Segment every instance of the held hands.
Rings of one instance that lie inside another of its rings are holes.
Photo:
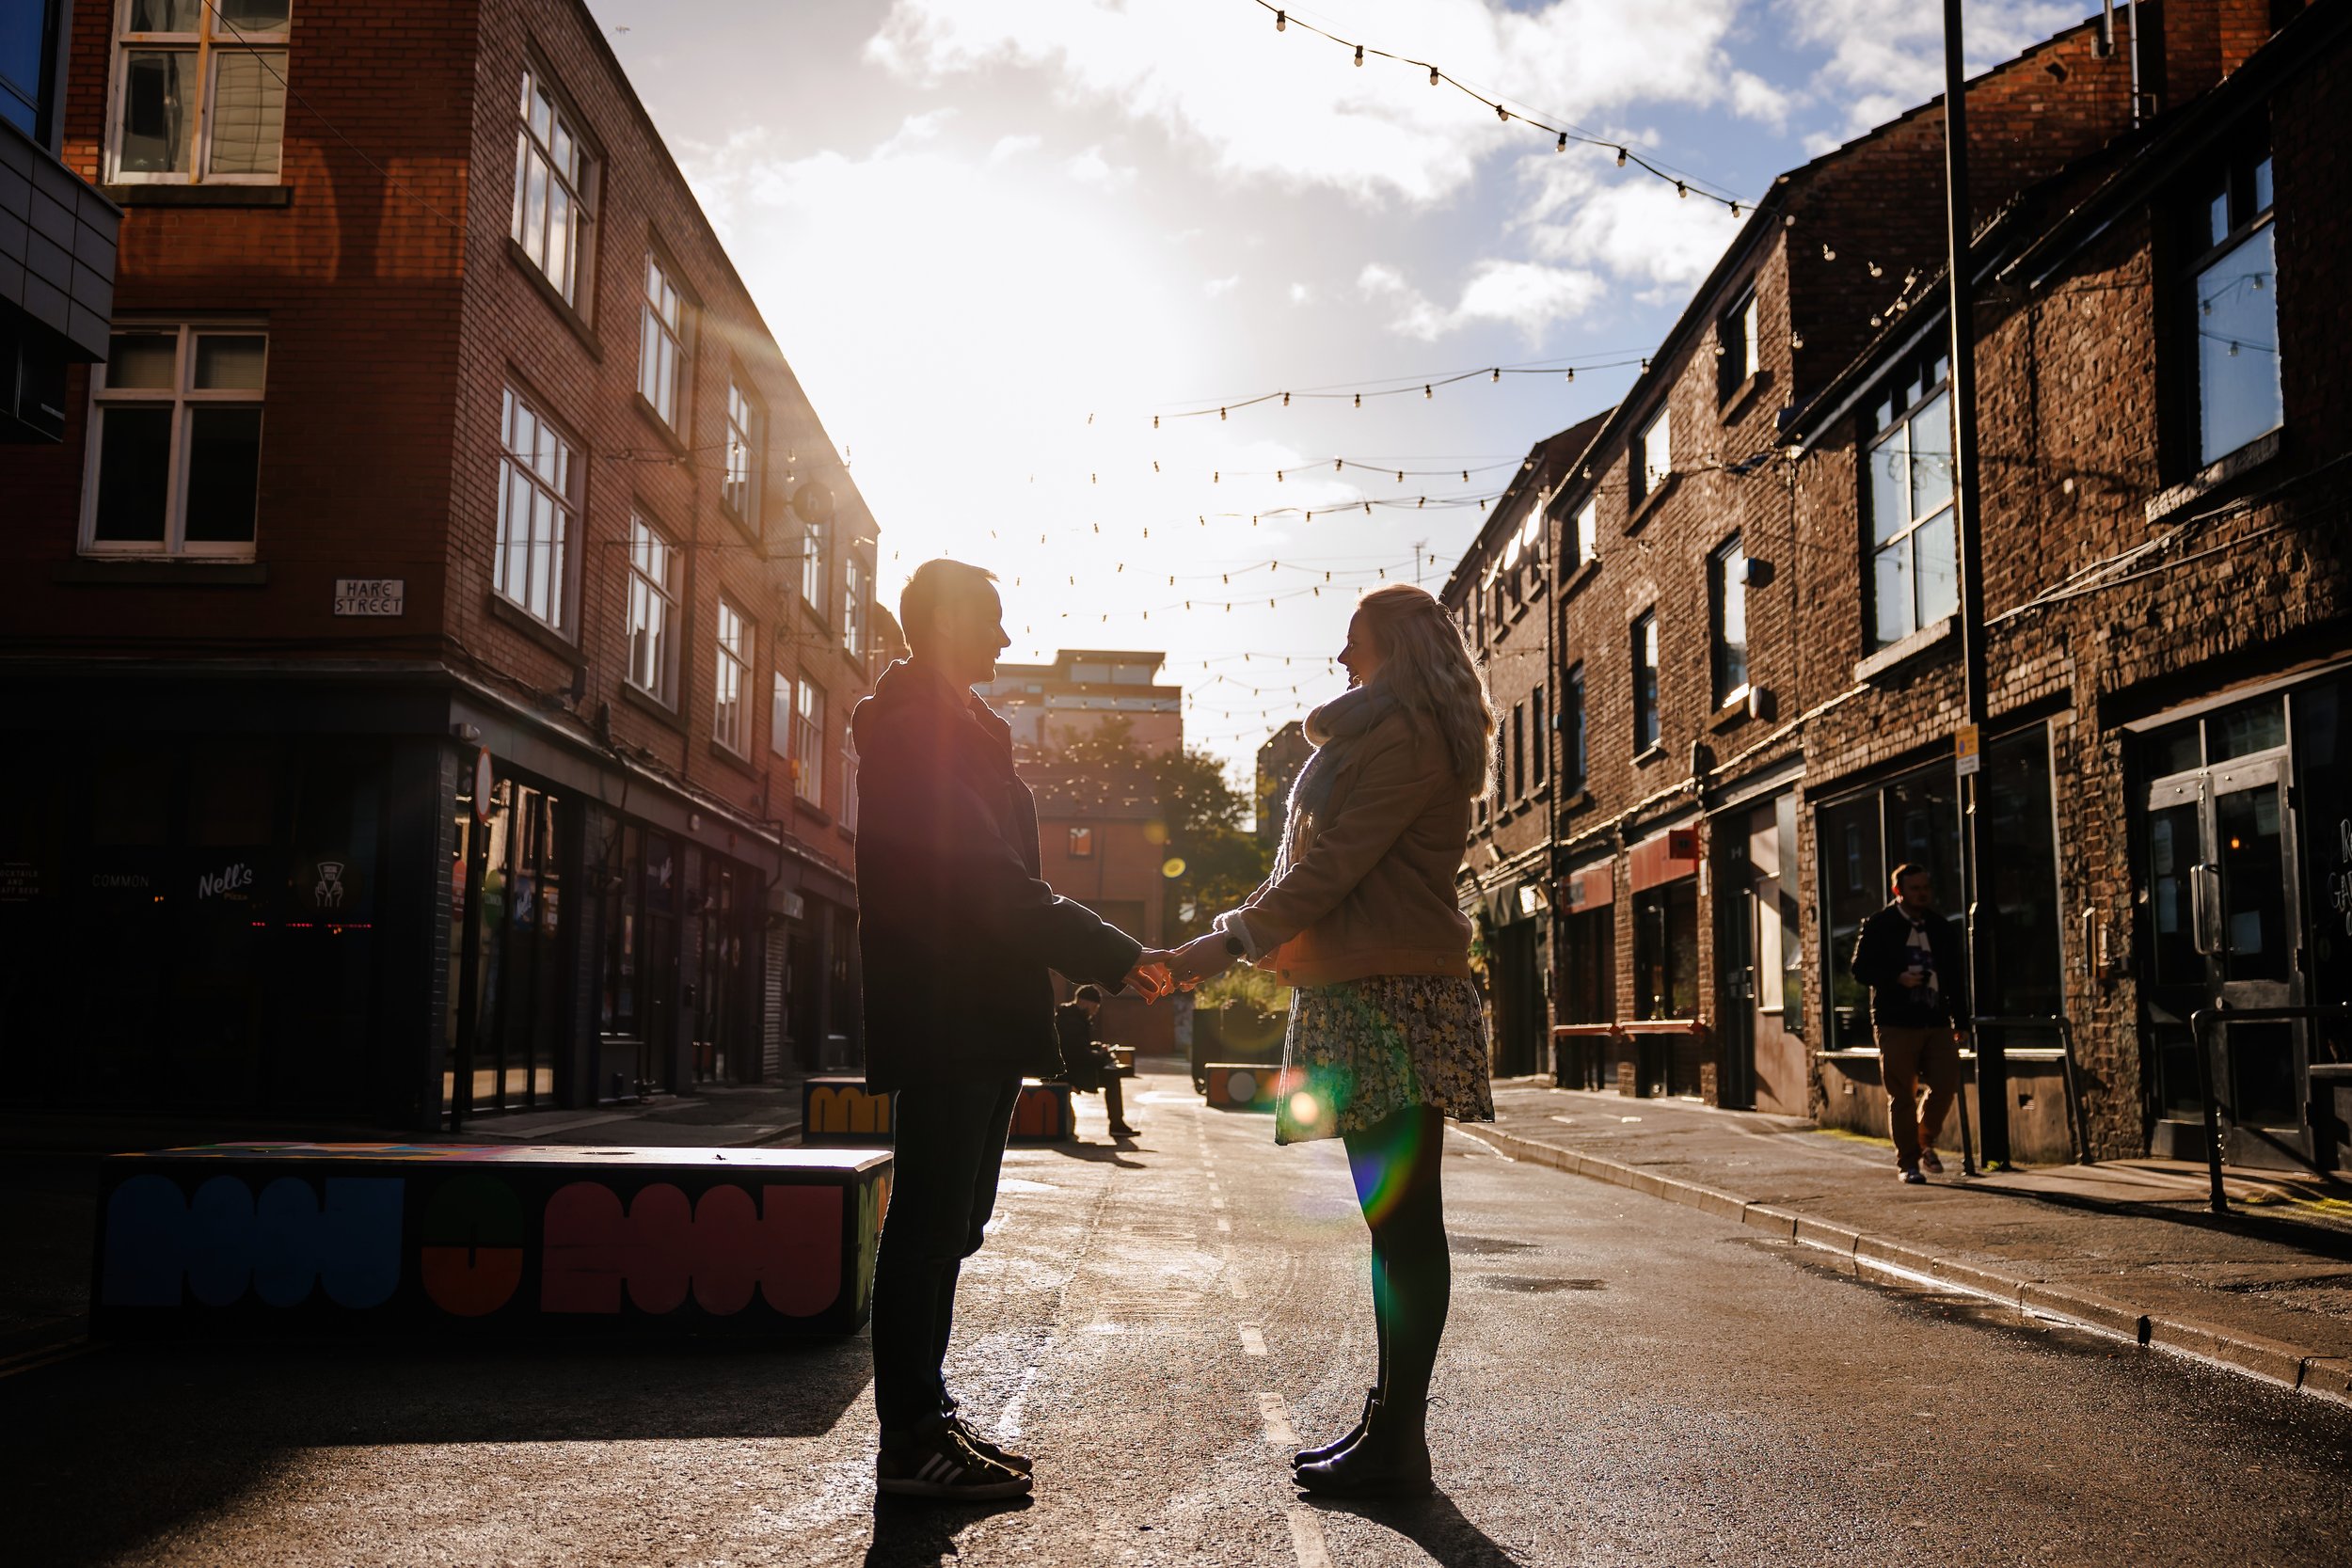
[[[1224,972],[1233,964],[1235,958],[1227,945],[1227,935],[1221,930],[1213,929],[1167,955],[1168,969],[1178,989],[1189,991],[1205,980]]]
[[[1160,950],[1146,948],[1139,955],[1134,966],[1124,978],[1124,984],[1136,990],[1147,1004],[1152,1004],[1169,994],[1174,988],[1168,962],[1171,955]]]

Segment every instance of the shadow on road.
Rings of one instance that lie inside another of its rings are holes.
[[[1301,1500],[1320,1511],[1349,1513],[1406,1537],[1444,1568],[1516,1568],[1522,1561],[1465,1516],[1441,1489],[1425,1497],[1391,1500],[1339,1499],[1301,1494]]]
[[[445,1346],[116,1347],[0,1385],[0,1506],[7,1509],[9,1560],[65,1568],[124,1557],[191,1521],[257,1504],[307,1451],[370,1447],[806,1437],[828,1432],[870,1380],[870,1349],[862,1338],[808,1341]]]
[[[1126,1157],[1126,1150],[1141,1147],[1134,1144],[1116,1146],[1073,1141],[1038,1146],[1066,1158],[1091,1163],[1106,1163],[1120,1168],[1133,1169],[1144,1168],[1142,1162]]]
[[[929,1568],[961,1558],[957,1536],[983,1519],[1030,1508],[1032,1499],[1024,1497],[998,1502],[960,1506],[927,1500],[876,1495],[873,1538],[864,1560],[865,1568]]]

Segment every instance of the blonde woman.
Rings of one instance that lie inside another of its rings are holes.
[[[1358,1427],[1338,1441],[1296,1455],[1296,1480],[1311,1492],[1363,1496],[1427,1492],[1432,1483],[1423,1417],[1451,1292],[1440,1182],[1444,1118],[1492,1120],[1484,1012],[1469,969],[1470,924],[1456,906],[1455,879],[1466,850],[1473,800],[1486,786],[1495,718],[1467,642],[1438,601],[1418,587],[1395,584],[1364,596],[1340,657],[1351,689],[1309,716],[1304,730],[1316,747],[1294,785],[1275,874],[1243,905],[1169,959],[1178,983],[1196,983],[1246,957],[1295,988],[1285,1045],[1285,1067],[1301,1070],[1307,1094],[1277,1106],[1277,1143],[1342,1137],[1373,1243],[1373,1295],[1379,1351],[1378,1376]]]

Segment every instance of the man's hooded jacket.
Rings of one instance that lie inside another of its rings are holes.
[[[1139,944],[1080,904],[1056,895],[1040,876],[1039,832],[1033,795],[1013,768],[1009,727],[979,700],[902,661],[889,667],[850,719],[859,759],[856,863],[868,1086],[881,1093],[913,1085],[978,1082],[1059,1073],[1051,971],[1117,991],[1141,954]]]

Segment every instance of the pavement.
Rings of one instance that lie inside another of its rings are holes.
[[[2352,1411],[1927,1283],[1849,1272],[1792,1237],[1571,1175],[1455,1131],[1444,1164],[1454,1293],[1430,1425],[1438,1492],[1425,1500],[1326,1504],[1289,1485],[1288,1450],[1330,1437],[1354,1418],[1375,1359],[1365,1237],[1340,1147],[1274,1148],[1268,1117],[1206,1108],[1173,1069],[1148,1073],[1127,1102],[1143,1136],[1112,1146],[1097,1098],[1081,1097],[1079,1142],[1013,1148],[985,1247],[965,1266],[947,1371],[972,1420],[1038,1460],[1037,1497],[998,1510],[898,1502],[874,1495],[869,1346],[865,1336],[756,1342],[658,1338],[554,1343],[103,1345],[0,1378],[0,1501],[13,1560],[56,1568],[236,1563],[242,1568],[612,1562],[697,1567],[1372,1568],[1977,1561],[2096,1568],[2204,1568],[2220,1561],[2338,1568],[2352,1504]],[[1510,1085],[1513,1109],[1578,1116],[1573,1100]]]
[[[2210,1213],[2205,1167],[2159,1160],[2034,1167],[1965,1178],[1956,1156],[1922,1187],[1898,1183],[1891,1143],[1820,1129],[1802,1119],[1713,1109],[1694,1102],[1559,1089],[1539,1079],[1498,1084],[1496,1123],[1465,1130],[1510,1155],[1685,1205],[1810,1248],[1845,1272],[1931,1280],[2042,1318],[2058,1320],[2337,1402],[2352,1402],[2352,1187],[2326,1180],[2232,1168],[2224,1173],[2232,1213]]]

